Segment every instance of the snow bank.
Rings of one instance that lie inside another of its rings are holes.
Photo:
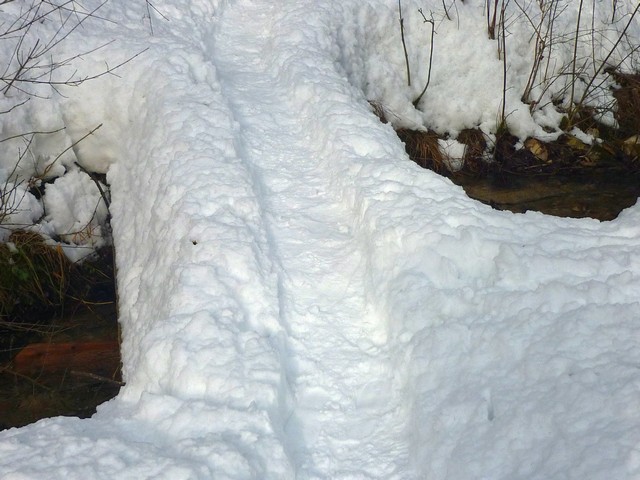
[[[164,478],[169,479],[395,478],[399,479],[630,478],[640,476],[640,420],[636,406],[640,387],[637,310],[640,287],[640,210],[635,206],[610,223],[498,212],[472,201],[448,181],[409,162],[391,127],[380,123],[370,110],[366,89],[356,78],[365,78],[374,40],[393,17],[392,2],[218,2],[153,3],[170,21],[154,19],[154,35],[150,38],[145,5],[111,2],[104,13],[120,20],[95,36],[118,36],[123,53],[150,47],[119,79],[109,78],[82,86],[58,106],[71,131],[80,120],[102,111],[110,121],[77,158],[103,158],[111,186],[114,241],[116,246],[126,388],[89,420],[57,418],[0,433],[0,479]],[[352,46],[365,41],[367,56]]]

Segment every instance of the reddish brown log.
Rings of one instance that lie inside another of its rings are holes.
[[[119,369],[120,360],[119,343],[114,341],[96,342],[52,343],[41,343],[29,345],[20,351],[13,361],[13,370],[24,375],[32,375],[42,373],[62,373],[72,370],[110,377]]]

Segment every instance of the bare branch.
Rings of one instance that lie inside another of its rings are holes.
[[[401,37],[404,53],[406,67],[407,77],[407,83],[410,88],[411,85],[411,78],[410,67],[405,39],[404,30],[404,19],[402,13],[402,7],[401,0],[398,0],[399,18]]]
[[[433,54],[434,45],[435,27],[435,23],[433,18],[433,14],[431,14],[431,18],[427,19],[422,10],[423,9],[417,9],[424,19],[424,23],[431,23],[431,33],[430,50],[429,59],[428,74],[426,82],[424,87],[420,94],[413,103],[414,106],[417,106],[421,99],[425,94],[430,83],[431,73]]]

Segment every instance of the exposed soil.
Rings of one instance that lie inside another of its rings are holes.
[[[588,144],[571,135],[563,134],[554,142],[543,142],[532,137],[520,144],[517,138],[507,133],[500,135],[492,145],[479,130],[465,130],[458,137],[458,141],[466,145],[462,169],[453,173],[449,167],[450,163],[438,146],[439,137],[433,132],[398,130],[398,136],[404,141],[408,154],[419,165],[442,174],[464,188],[468,196],[500,210],[508,210],[519,213],[531,210],[562,217],[592,217],[603,221],[615,219],[622,210],[635,204],[640,195],[640,139],[634,135],[624,138],[619,131],[607,133],[611,139]]]

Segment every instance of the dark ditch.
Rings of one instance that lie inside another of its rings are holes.
[[[516,213],[535,211],[554,216],[580,218],[590,217],[603,221],[614,220],[621,211],[635,204],[640,196],[640,178],[632,175],[628,176],[617,174],[585,174],[570,176],[534,176],[526,177],[515,175],[504,174],[499,176],[476,177],[460,175],[451,175],[451,180],[458,185],[462,186],[469,197],[491,206],[498,210],[506,210]]]
[[[422,167],[436,171],[463,188],[469,197],[498,209],[520,213],[535,211],[554,216],[580,218],[589,217],[604,221],[614,220],[621,211],[635,204],[640,195],[640,140],[636,134],[626,138],[620,135],[608,141],[588,145],[565,133],[555,141],[546,143],[535,139],[527,139],[521,146],[515,137],[503,133],[493,145],[488,144],[483,134],[476,130],[463,131],[457,140],[466,146],[462,169],[453,172],[448,168],[447,159],[439,147],[440,138],[436,133],[399,130],[398,135],[403,142],[411,159]]]
[[[42,418],[64,415],[85,418],[96,412],[96,406],[116,396],[121,387],[120,347],[115,290],[115,280],[111,249],[104,249],[94,260],[78,265],[63,266],[48,275],[52,278],[66,278],[64,285],[54,284],[55,289],[64,290],[64,296],[54,300],[47,284],[41,281],[38,289],[30,286],[29,290],[42,290],[49,301],[26,305],[0,317],[0,430],[30,424]],[[12,287],[13,295],[26,287],[8,283],[10,279],[4,278],[3,289]],[[40,257],[31,256],[31,264],[36,264]]]

